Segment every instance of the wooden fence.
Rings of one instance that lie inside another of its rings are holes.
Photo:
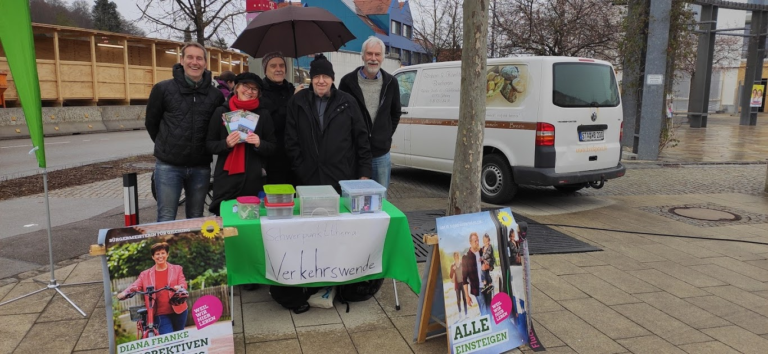
[[[141,102],[147,100],[152,87],[155,83],[172,77],[172,66],[180,61],[182,42],[133,36],[122,34],[77,28],[34,23],[33,27],[35,51],[42,100],[50,105],[61,106],[66,101],[76,101],[78,105],[95,105],[104,100],[109,104],[129,104],[133,101]],[[208,47],[207,58],[208,69],[212,71],[214,76],[223,71],[232,71],[236,74],[248,71],[248,54]],[[3,48],[0,45],[0,71],[8,72],[8,87],[4,97],[7,102],[17,103],[18,97]]]

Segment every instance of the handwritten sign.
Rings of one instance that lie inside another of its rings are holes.
[[[338,282],[350,280],[382,272],[382,257],[385,240],[390,218],[386,212],[360,215],[344,214],[333,217],[281,219],[262,219],[261,226],[265,252],[266,278],[287,285],[293,285],[317,282]]]

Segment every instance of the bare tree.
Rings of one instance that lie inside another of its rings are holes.
[[[459,110],[458,137],[457,135],[447,215],[480,212],[481,175],[486,106],[485,98],[487,59],[488,7],[488,0],[474,0],[463,2],[463,42],[461,72],[461,82]]]
[[[411,2],[422,16],[418,16],[414,18],[414,36],[416,40],[430,56],[437,58],[437,61],[459,60],[461,56],[462,10],[462,0],[420,0]]]
[[[93,23],[91,15],[91,7],[89,2],[85,0],[76,0],[69,6],[70,18],[74,24],[78,27],[83,28],[93,28]]]
[[[621,8],[613,5],[614,1],[610,0],[506,0],[498,3],[496,13],[498,17],[497,25],[506,40],[502,42],[497,41],[500,50],[510,54],[526,54],[556,56],[581,56],[616,61],[618,44],[621,33]]]
[[[743,45],[743,41],[741,37],[721,35],[715,37],[715,45],[713,53],[712,71],[720,71],[728,67],[737,66],[741,57],[741,53]],[[676,60],[677,64],[675,69],[692,77],[695,72],[696,57],[698,45],[698,38],[697,34],[687,30],[683,35],[682,41],[685,41],[684,47],[687,51],[679,51]]]
[[[245,13],[242,1],[238,0],[141,0],[137,2],[137,6],[142,13],[140,20],[145,20],[156,30],[164,34],[169,38],[179,38],[183,35],[188,25],[191,30],[193,38],[199,43],[204,44],[210,42],[212,38],[230,36],[234,37],[238,35],[236,28],[236,21],[243,21],[239,16]]]

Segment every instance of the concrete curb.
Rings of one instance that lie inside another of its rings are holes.
[[[114,131],[143,129],[146,106],[92,106],[70,107],[42,107],[43,133],[47,136]],[[29,132],[26,122],[24,113],[22,108],[7,108],[0,110],[0,139],[29,137]]]

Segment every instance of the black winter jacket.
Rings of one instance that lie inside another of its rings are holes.
[[[360,111],[352,97],[332,86],[330,98],[324,116],[324,124],[321,130],[315,104],[316,96],[311,85],[310,87],[296,93],[289,103],[285,135],[286,151],[291,160],[296,180],[296,185],[331,185],[340,192],[339,181],[358,179],[362,177],[371,177],[371,155],[366,128]]]
[[[241,174],[230,175],[223,168],[227,158],[232,149],[226,145],[227,130],[223,123],[222,114],[232,111],[227,103],[217,108],[214,112],[209,125],[206,145],[209,152],[218,156],[214,171],[213,192],[212,202],[208,210],[219,216],[219,208],[222,201],[234,199],[240,196],[255,196],[263,190],[264,180],[262,176],[262,169],[264,165],[264,159],[272,155],[276,149],[276,140],[274,134],[274,127],[268,111],[260,107],[252,112],[260,116],[254,133],[261,139],[259,148],[247,143],[240,143],[245,144],[245,172]]]
[[[151,138],[155,144],[154,155],[158,159],[171,165],[192,167],[210,165],[213,156],[206,150],[206,139],[209,122],[213,111],[225,101],[221,92],[211,84],[211,71],[204,70],[202,81],[197,88],[190,87],[185,78],[183,67],[178,63],[173,66],[173,79],[164,80],[156,84],[151,91],[146,110],[145,126]]]
[[[267,170],[267,181],[271,184],[294,184],[290,161],[285,152],[285,138],[284,140],[288,101],[294,96],[295,86],[284,79],[281,85],[276,84],[265,77],[263,81],[262,100],[261,106],[268,110],[274,124],[275,130],[275,136],[277,140],[277,147],[275,152],[267,161],[266,172]]]
[[[401,107],[399,85],[396,79],[391,75],[382,69],[380,69],[382,77],[382,89],[380,95],[379,105],[375,120],[372,120],[370,114],[366,108],[363,93],[358,82],[358,79],[362,66],[344,76],[340,81],[339,90],[349,93],[354,97],[363,114],[369,133],[372,157],[379,157],[389,152],[392,144],[392,137],[395,132],[400,120],[401,114]]]

